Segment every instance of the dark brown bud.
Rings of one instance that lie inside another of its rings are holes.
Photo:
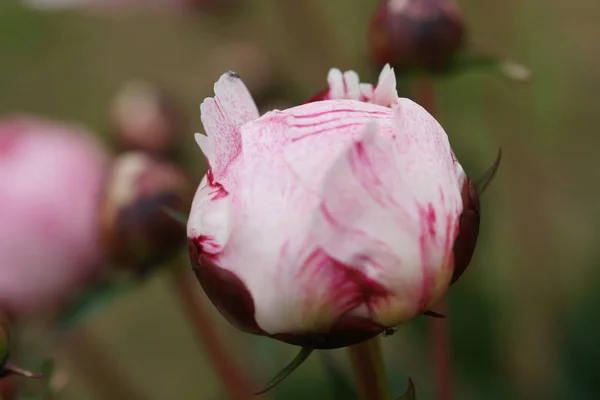
[[[429,72],[441,72],[451,64],[453,57],[463,43],[465,32],[465,27],[461,11],[453,0],[386,0],[381,4],[371,22],[369,36],[371,55],[379,68],[388,63],[397,70],[420,69]]]
[[[480,221],[480,211],[479,194],[474,184],[471,179],[466,178],[462,190],[463,210],[459,222],[459,232],[454,245],[454,270],[451,283],[455,283],[467,268],[472,258],[477,243]]]
[[[138,150],[161,156],[169,155],[176,151],[180,138],[180,121],[173,103],[165,94],[149,83],[143,82],[131,82],[126,85],[118,92],[113,101],[111,112],[111,118],[119,148],[126,150]]]
[[[113,260],[120,265],[143,273],[172,256],[179,247],[186,244],[185,226],[168,215],[165,208],[180,213],[188,213],[194,191],[193,185],[186,175],[176,166],[159,160],[140,152],[130,152],[119,156],[114,162],[106,187],[101,212],[101,231],[103,240]]]

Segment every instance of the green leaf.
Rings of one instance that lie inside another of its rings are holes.
[[[63,309],[56,320],[56,329],[63,332],[71,329],[86,319],[104,309],[116,298],[137,285],[134,280],[126,278],[121,278],[105,281],[101,281],[87,289],[86,291]]]
[[[496,159],[492,165],[485,173],[485,174],[474,183],[476,189],[479,195],[483,194],[495,176],[499,168],[502,157],[502,148],[499,148]]]
[[[177,211],[167,206],[163,206],[163,211],[171,218],[185,226],[187,226],[187,223],[189,216],[183,213]]]
[[[415,387],[413,381],[409,377],[408,383],[408,387],[405,393],[396,400],[415,400],[416,398],[416,392]]]
[[[264,388],[254,394],[255,396],[263,394],[269,391],[283,381],[303,363],[305,362],[312,353],[314,349],[309,347],[302,347],[298,355],[283,369],[272,379],[268,382]]]

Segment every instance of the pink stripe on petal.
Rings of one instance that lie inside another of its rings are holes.
[[[326,115],[342,113],[346,113],[363,114],[367,113],[373,117],[378,116],[385,117],[389,117],[389,111],[379,106],[366,106],[367,103],[356,102],[363,105],[358,107],[355,101],[339,101],[325,100],[330,103],[320,103],[317,109],[315,105],[303,105],[287,110],[293,117],[298,119],[307,118],[314,118]],[[306,114],[300,113],[300,111],[309,111],[307,110],[313,111]]]
[[[216,255],[222,251],[229,239],[231,233],[233,218],[233,210],[232,199],[228,192],[219,184],[214,182],[214,178],[211,171],[210,168],[197,191],[192,204],[190,215],[188,221],[187,232],[188,238],[196,240],[206,254]]]

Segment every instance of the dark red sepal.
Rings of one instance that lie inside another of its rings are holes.
[[[190,258],[192,265],[193,271],[206,294],[213,304],[230,323],[239,329],[246,332],[257,334],[264,335],[264,331],[259,328],[254,318],[255,312],[255,307],[253,299],[250,293],[242,281],[232,272],[218,266],[205,255],[202,253],[200,244],[191,239],[188,239],[188,245]]]
[[[242,281],[232,272],[218,266],[208,255],[202,254],[201,245],[198,240],[188,239],[189,253],[194,272],[198,280],[208,297],[214,305],[232,325],[245,332],[271,337],[290,344],[317,349],[333,349],[349,346],[372,338],[384,331],[385,327],[365,318],[357,317],[341,317],[327,333],[283,333],[268,335],[257,324],[255,318],[255,306],[252,296]]]
[[[317,349],[334,349],[349,346],[372,338],[384,331],[386,328],[367,319],[358,317],[341,318],[331,329],[328,333],[314,334],[276,334],[271,337],[287,343],[305,347],[311,347]]]
[[[479,196],[476,188],[471,179],[466,178],[462,189],[463,211],[460,217],[459,224],[459,232],[454,245],[454,270],[451,283],[455,283],[467,268],[472,258],[477,243],[480,221],[480,209]]]

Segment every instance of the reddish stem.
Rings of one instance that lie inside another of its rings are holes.
[[[185,269],[177,268],[172,273],[172,279],[175,291],[179,299],[181,307],[192,325],[199,340],[203,345],[212,364],[226,391],[229,398],[235,400],[251,399],[254,391],[250,383],[234,361],[216,332],[213,328],[210,315],[206,311],[196,294],[199,289],[195,278]]]
[[[0,400],[16,400],[17,396],[17,391],[15,383],[11,377],[0,379]]]
[[[447,318],[430,318],[429,322],[430,328],[430,350],[435,364],[434,368],[435,384],[437,392],[437,398],[440,400],[454,400],[453,365],[453,360],[451,348],[451,335]],[[432,83],[429,78],[425,77],[417,81],[414,89],[415,101],[423,107],[431,114],[435,116],[436,110],[436,104],[435,91]],[[437,312],[446,315],[447,306],[445,300],[441,300],[436,309]]]
[[[388,398],[388,390],[387,379],[384,366],[379,338],[374,338],[348,347],[350,357],[359,394],[362,400],[384,400]]]
[[[434,368],[435,383],[438,399],[443,400],[454,400],[454,386],[452,372],[452,356],[449,324],[447,318],[430,318],[430,341],[431,353],[435,363]],[[447,307],[443,299],[438,306],[437,311],[445,315]]]
[[[424,108],[431,114],[435,117],[436,111],[436,102],[434,86],[428,77],[424,77],[419,79],[415,82],[414,93],[414,100],[418,103]]]
[[[91,390],[95,398],[117,400],[142,400],[144,396],[122,371],[122,366],[107,350],[90,329],[83,326],[71,331],[62,338],[62,353],[67,360],[74,375],[78,376]]]

